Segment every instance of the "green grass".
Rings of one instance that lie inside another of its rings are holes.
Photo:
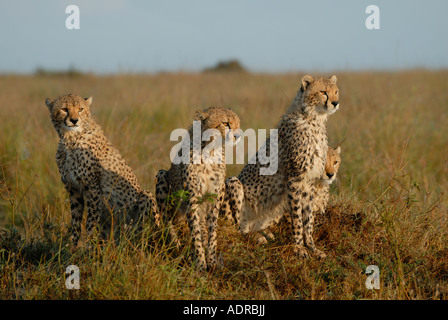
[[[134,170],[144,188],[154,191],[154,181],[157,170],[169,168],[169,151],[176,142],[168,141],[171,130],[190,126],[195,109],[214,105],[230,107],[240,116],[243,129],[272,129],[294,97],[302,75],[292,74],[269,75],[242,73],[224,73],[99,76],[85,75],[70,77],[62,75],[0,76],[0,299],[399,299],[448,299],[448,138],[446,131],[448,124],[448,72],[416,70],[402,73],[337,73],[341,94],[341,109],[328,120],[329,144],[335,146],[342,143],[342,163],[338,179],[332,186],[332,199],[326,215],[318,221],[315,232],[316,245],[328,254],[324,262],[311,259],[302,261],[294,255],[286,225],[281,224],[273,229],[277,239],[259,247],[253,236],[241,237],[230,223],[220,219],[218,234],[219,267],[214,272],[198,274],[190,260],[187,229],[182,226],[184,247],[177,253],[162,241],[155,241],[147,229],[142,237],[126,236],[120,242],[76,250],[69,248],[66,233],[70,218],[68,198],[60,179],[54,158],[58,139],[50,121],[44,98],[71,92],[93,97],[92,114]],[[81,271],[80,290],[65,289],[66,266],[76,264]],[[381,290],[366,289],[366,267],[372,264],[379,266]],[[243,165],[228,165],[228,176],[237,174]]]

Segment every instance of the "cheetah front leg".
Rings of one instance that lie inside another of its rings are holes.
[[[287,185],[289,210],[288,211],[290,215],[291,221],[291,229],[294,242],[294,250],[300,257],[305,258],[309,257],[308,253],[304,246],[303,231],[303,221],[302,216],[303,204],[301,200],[300,194],[300,190],[304,190],[304,184],[299,181],[289,181]]]
[[[93,233],[94,228],[97,227],[101,233],[101,237],[105,240],[107,237],[107,232],[108,226],[99,226],[100,218],[104,218],[105,223],[106,225],[108,220],[105,216],[108,212],[104,205],[100,190],[96,187],[86,189],[85,193],[87,212],[86,230],[88,238],[91,238]]]
[[[161,213],[166,213],[167,208],[167,203],[166,203],[169,191],[169,186],[168,182],[167,177],[168,172],[165,170],[159,170],[159,171],[156,176],[156,199],[160,214]]]
[[[83,196],[79,192],[69,188],[69,197],[71,212],[71,224],[69,230],[70,235],[71,233],[71,240],[74,246],[77,246],[80,238],[81,232],[81,225],[84,208],[84,200]]]
[[[150,219],[152,219],[156,227],[159,228],[161,227],[161,219],[160,214],[157,208],[157,204],[155,199],[151,192],[147,191],[148,190],[143,190],[140,195],[139,197],[138,208],[139,214],[143,220]]]
[[[189,202],[188,200],[189,205],[187,209],[186,216],[191,236],[194,253],[195,257],[197,260],[197,266],[198,270],[206,270],[207,266],[202,240],[201,223],[200,219],[201,213],[204,214],[204,212],[200,212],[200,206],[195,192],[192,189],[188,190],[190,197]]]
[[[309,204],[303,207],[303,221],[305,244],[310,250],[313,255],[319,259],[323,259],[327,256],[324,252],[316,248],[313,238],[314,224],[315,215],[314,212],[314,203],[313,201],[316,195],[316,191],[314,187],[312,187],[309,193],[302,193],[302,198]]]
[[[225,194],[223,202],[222,201],[221,212],[225,215],[226,219],[233,220],[239,230],[241,220],[242,210],[244,198],[244,188],[240,180],[236,177],[231,177],[225,180]]]
[[[217,193],[217,197],[212,206],[212,210],[207,214],[208,222],[208,249],[207,253],[208,259],[208,264],[209,268],[215,267],[217,262],[216,256],[217,244],[217,238],[218,218],[221,207],[224,200],[225,192],[225,186],[224,183]]]

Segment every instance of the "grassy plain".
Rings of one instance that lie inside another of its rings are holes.
[[[154,191],[154,178],[159,169],[169,167],[169,151],[176,142],[169,141],[170,131],[190,125],[195,110],[212,105],[230,107],[240,116],[243,129],[272,129],[294,97],[303,74],[284,74],[214,73],[98,76],[92,75],[37,75],[33,76],[1,75],[0,81],[0,299],[448,299],[448,71],[415,70],[395,73],[379,72],[337,73],[341,94],[341,109],[328,120],[329,145],[335,146],[342,143],[342,163],[338,180],[332,186],[332,200],[325,217],[320,220],[315,231],[316,245],[329,255],[325,261],[310,259],[302,261],[293,254],[286,228],[281,225],[275,228],[276,240],[260,247],[253,237],[240,237],[228,221],[220,221],[218,247],[221,264],[213,273],[198,275],[187,260],[188,246],[177,256],[160,243],[152,243],[146,239],[124,239],[119,243],[86,250],[71,251],[65,236],[70,217],[70,207],[54,160],[58,138],[50,121],[44,98],[71,92],[93,97],[92,113],[107,135],[134,170],[144,188]],[[65,268],[74,263],[81,271],[80,290],[67,290],[65,286]],[[377,265],[380,270],[380,290],[366,289],[367,265]],[[228,165],[228,176],[239,173],[242,165]]]

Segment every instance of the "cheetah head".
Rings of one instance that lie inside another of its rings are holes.
[[[320,115],[330,115],[336,112],[339,108],[339,90],[336,84],[337,80],[336,76],[334,75],[329,78],[316,78],[316,79],[309,75],[305,75],[302,79],[300,92],[301,94],[301,101],[299,101],[299,107],[301,107],[302,112],[308,113],[313,110]]]
[[[196,111],[195,116],[195,120],[201,121],[201,128],[202,132],[208,129],[213,129],[218,130],[222,137],[223,137],[226,144],[233,145],[237,144],[240,140],[241,137],[240,120],[239,118],[232,110],[220,107],[210,107],[203,110]]]
[[[323,177],[322,178],[322,182],[327,184],[330,185],[336,178],[341,161],[341,155],[340,157],[341,147],[339,146],[335,149],[330,147],[328,148],[327,157],[325,168],[325,173]]]
[[[50,116],[54,126],[57,131],[62,134],[69,132],[76,132],[81,131],[83,127],[90,117],[90,106],[92,102],[92,97],[87,98],[83,98],[78,95],[67,94],[59,97],[54,100],[49,98],[46,99],[46,104],[50,112]]]

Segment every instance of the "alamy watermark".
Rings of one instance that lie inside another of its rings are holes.
[[[365,21],[365,25],[368,30],[372,30],[376,29],[376,30],[380,29],[380,11],[378,6],[374,5],[369,5],[368,7],[367,5],[365,12],[366,14],[370,14]]]
[[[380,271],[377,265],[368,265],[366,269],[365,274],[371,274],[367,278],[365,284],[367,289],[380,289]]]
[[[80,10],[78,6],[74,5],[70,5],[66,7],[66,9],[65,13],[70,14],[66,19],[65,24],[66,24],[66,28],[70,30],[73,29],[80,29]]]
[[[365,8],[365,13],[369,15],[365,21],[365,25],[367,29],[371,30],[376,29],[376,30],[380,29],[380,11],[378,6],[374,5],[370,5]],[[66,28],[70,30],[74,29],[79,30],[80,28],[80,8],[76,5],[70,5],[66,7],[65,13],[70,15],[66,19],[66,23],[65,21]]]
[[[66,288],[70,290],[75,289],[80,289],[80,276],[79,267],[75,265],[69,265],[66,269],[65,273],[69,275],[66,280],[65,283]]]
[[[201,131],[201,121],[193,121],[192,134],[191,138],[188,130],[180,128],[172,131],[170,137],[170,141],[180,141],[172,147],[170,154],[170,159],[173,164],[187,164],[191,163],[196,164],[204,163],[209,164],[233,164],[235,159],[237,164],[245,164],[244,160],[245,150],[245,137],[249,143],[247,145],[249,157],[248,163],[252,164],[261,163],[260,175],[272,175],[276,173],[278,168],[278,129],[270,129],[270,135],[268,141],[266,138],[266,129],[258,129],[258,137],[254,129],[248,129],[244,132],[240,129],[233,130],[225,129],[225,142],[222,141],[223,137],[220,131],[216,129],[209,129]],[[202,147],[203,142],[208,142],[203,149]],[[257,141],[261,147],[257,150]],[[234,146],[235,148],[235,158],[234,155]],[[225,155],[223,158],[223,150]],[[269,146],[267,144],[269,139]]]

